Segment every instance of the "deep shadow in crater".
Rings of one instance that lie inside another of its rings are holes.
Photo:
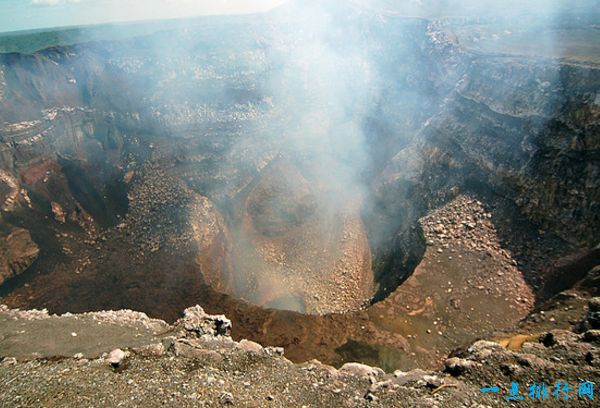
[[[95,165],[89,165],[64,157],[59,156],[59,163],[62,167],[72,193],[74,197],[94,218],[100,225],[106,227],[115,225],[120,217],[126,215],[128,208],[127,187],[122,180],[122,174],[117,173],[109,163],[95,163]],[[94,186],[103,186],[102,191],[98,191]],[[90,175],[94,175],[96,182],[90,179]]]

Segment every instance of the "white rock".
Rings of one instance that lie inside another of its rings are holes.
[[[367,377],[368,376],[374,376],[376,377],[385,373],[382,369],[373,367],[358,363],[345,363],[339,370],[339,372],[352,375],[363,376]]]
[[[263,351],[263,347],[259,344],[255,342],[245,339],[243,339],[238,343],[238,347],[244,351],[258,354],[262,352]]]
[[[108,360],[109,364],[115,368],[119,367],[124,361],[127,356],[125,352],[123,350],[119,349],[115,349],[109,353],[107,357],[107,362]]]

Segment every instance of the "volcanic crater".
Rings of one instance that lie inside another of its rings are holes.
[[[312,28],[310,17],[282,22],[278,11],[259,17],[207,18],[185,30],[172,30],[129,39],[48,48],[31,54],[0,54],[0,252],[0,299],[10,307],[46,308],[55,313],[128,308],[173,322],[189,305],[200,304],[211,313],[225,313],[234,323],[233,337],[252,339],[266,345],[285,346],[287,356],[299,362],[313,358],[333,364],[359,360],[391,369],[435,365],[452,349],[471,339],[511,329],[539,303],[582,278],[576,270],[559,282],[552,277],[558,259],[597,244],[599,187],[600,69],[594,63],[469,52],[437,22],[352,10],[333,19],[326,35]]]

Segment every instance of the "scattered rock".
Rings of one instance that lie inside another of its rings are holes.
[[[108,362],[114,369],[122,367],[124,363],[127,356],[127,354],[122,350],[117,348],[113,350],[108,354],[107,359]]]
[[[444,382],[444,380],[440,377],[436,375],[426,375],[424,376],[423,377],[423,381],[427,387],[432,388],[437,388],[441,386]]]
[[[176,326],[183,328],[187,335],[191,334],[197,337],[204,335],[217,336],[230,336],[231,329],[232,325],[230,320],[223,315],[208,315],[201,306],[197,305],[196,306],[188,308],[184,311],[184,317],[177,322]]]
[[[377,377],[384,374],[384,372],[382,369],[373,367],[358,363],[345,363],[339,370],[340,373],[345,374],[359,376],[364,377],[368,377],[372,376]]]
[[[484,340],[479,340],[469,347],[468,351],[471,353],[477,353],[486,350],[497,350],[502,349],[502,346],[498,343],[490,341]]]
[[[600,329],[600,297],[595,297],[590,300],[588,304],[588,310],[586,320],[589,325],[590,329]]]
[[[228,392],[223,392],[225,393],[222,393],[219,399],[220,403],[223,405],[234,405],[234,398],[232,393]]]
[[[263,352],[263,347],[259,344],[252,341],[246,339],[242,339],[238,344],[238,347],[243,350],[247,352],[252,353],[259,354]]]
[[[59,203],[53,201],[52,203],[51,201],[51,209],[55,219],[57,221],[64,224],[66,221],[66,217],[62,207]]]
[[[155,344],[150,344],[139,348],[133,349],[136,353],[144,357],[161,357],[165,352],[165,347],[160,342]]]
[[[376,402],[378,401],[378,397],[377,397],[370,392],[367,392],[364,397],[367,401],[372,402]]]
[[[476,363],[473,361],[456,357],[452,357],[444,361],[445,371],[449,373],[454,376],[459,376],[463,374],[472,368],[476,367]]]
[[[392,385],[392,380],[387,380],[385,381],[380,381],[373,384],[369,387],[369,392],[374,393],[375,393],[384,388],[388,388]],[[374,377],[369,377],[372,378]]]
[[[543,334],[539,337],[539,341],[546,347],[553,347],[559,345],[565,345],[577,341],[578,337],[576,334],[570,331],[562,330],[553,330]]]
[[[595,329],[593,330],[589,330],[584,333],[583,336],[584,341],[589,342],[600,343],[600,330]]]
[[[264,351],[267,355],[272,356],[284,356],[284,348],[282,347],[276,347],[270,346],[265,348],[264,347]]]
[[[202,348],[201,345],[194,344],[186,339],[180,339],[175,342],[173,347],[176,356],[180,356],[201,361],[209,365],[217,365],[223,362],[223,356],[216,351]]]
[[[17,362],[16,358],[11,357],[7,357],[2,360],[2,366],[7,367],[12,366],[17,364]]]

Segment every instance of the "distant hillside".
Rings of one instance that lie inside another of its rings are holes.
[[[0,34],[0,52],[4,53],[9,52],[32,53],[41,49],[59,45],[70,45],[83,42],[102,40],[114,40],[148,33],[157,30],[153,30],[146,24],[139,24],[137,25],[120,25],[118,31],[114,25],[110,25],[91,27],[81,27],[50,29],[33,30],[4,33]]]
[[[0,33],[0,53],[16,52],[29,54],[49,47],[56,46],[70,45],[93,41],[111,41],[147,35],[162,31],[196,25],[202,22],[214,23],[226,18],[230,21],[236,21],[237,16],[204,16],[186,19],[180,19],[108,24],[88,26],[43,29]]]

